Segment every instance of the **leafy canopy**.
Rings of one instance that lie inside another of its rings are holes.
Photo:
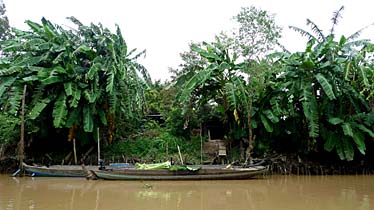
[[[0,104],[3,109],[14,115],[19,113],[23,86],[27,84],[27,120],[36,121],[52,117],[54,128],[78,128],[86,132],[92,132],[99,127],[107,127],[109,139],[113,138],[115,126],[115,117],[120,115],[124,119],[130,119],[136,117],[141,112],[143,105],[143,91],[150,80],[146,69],[136,61],[139,56],[143,55],[145,51],[135,54],[135,50],[129,50],[118,25],[115,34],[100,24],[84,25],[73,17],[68,18],[75,24],[75,29],[66,29],[43,18],[41,24],[30,21],[25,21],[30,28],[29,32],[12,28],[12,37],[2,42],[4,56],[0,57]]]

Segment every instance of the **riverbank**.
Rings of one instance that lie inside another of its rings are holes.
[[[363,161],[357,162],[358,161],[352,162],[354,161],[349,162],[345,161],[329,162],[330,163],[307,160],[301,160],[292,156],[280,155],[275,156],[277,157],[267,158],[263,164],[268,165],[269,169],[267,173],[269,175],[369,175],[374,174],[374,168],[372,163]],[[18,169],[18,161],[15,157],[3,158],[0,162],[0,173],[5,174],[10,174]],[[87,158],[91,165],[95,162],[95,158]],[[128,161],[132,164],[134,162]],[[112,162],[118,162],[117,160]],[[41,163],[40,161],[35,163]]]

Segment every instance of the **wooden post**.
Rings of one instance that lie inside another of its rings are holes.
[[[177,147],[180,159],[181,163],[181,165],[185,164],[183,163],[183,159],[181,154],[179,145],[177,145]]]
[[[74,160],[75,165],[77,165],[77,161],[76,146],[76,141],[74,137],[73,140],[73,146]]]
[[[100,165],[100,141],[99,132],[99,128],[97,128],[97,141],[98,155],[98,165]]]
[[[202,162],[203,156],[203,143],[202,128],[202,122],[200,125],[200,163],[202,166],[203,162],[202,164],[203,160]]]
[[[24,142],[25,124],[24,120],[25,110],[25,98],[27,87],[27,85],[24,85],[24,87],[22,99],[22,103],[21,118],[21,130],[19,146],[18,150],[19,152],[19,165],[20,169],[23,169],[24,153]]]

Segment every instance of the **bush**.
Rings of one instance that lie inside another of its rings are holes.
[[[189,140],[185,140],[182,138],[172,135],[168,129],[160,127],[151,123],[146,125],[144,131],[125,139],[115,142],[114,144],[108,145],[104,148],[104,155],[106,159],[121,159],[130,160],[130,162],[145,162],[149,163],[154,162],[161,162],[172,159],[175,162],[180,162],[177,146],[179,146],[185,163],[199,163],[200,159],[200,140],[196,138]]]

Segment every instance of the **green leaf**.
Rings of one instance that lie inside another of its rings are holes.
[[[93,132],[93,129],[94,125],[92,111],[90,107],[91,106],[85,105],[83,108],[83,128],[85,132]]]
[[[17,66],[12,66],[9,68],[5,69],[1,69],[0,72],[0,76],[6,76],[11,75],[15,73],[21,73],[23,71],[23,67]]]
[[[64,82],[64,87],[66,96],[71,96],[73,94],[72,83],[73,82],[66,82],[65,84]]]
[[[348,136],[353,137],[353,131],[351,126],[350,123],[343,123],[341,126],[343,130],[344,134],[344,135]]]
[[[42,20],[44,30],[46,33],[48,37],[49,38],[51,39],[55,37],[56,35],[54,31],[53,32],[54,28],[53,25],[47,20],[43,17]]]
[[[25,21],[28,26],[29,24],[29,26],[34,32],[39,33],[40,33],[42,26],[36,23],[29,20],[27,20]]]
[[[277,123],[279,122],[279,118],[275,115],[274,115],[272,111],[268,109],[264,110],[263,112],[266,116],[267,118],[271,120],[272,123]]]
[[[211,75],[216,68],[214,66],[211,66],[211,67],[200,71],[191,78],[183,87],[182,92],[179,98],[180,101],[182,102],[186,102],[191,95],[192,92],[199,87],[201,87],[207,80],[211,78]]]
[[[5,91],[16,81],[16,77],[2,77],[0,81],[0,98],[1,98]]]
[[[346,43],[346,39],[347,40],[345,36],[344,35],[342,36],[341,37],[339,41],[339,45],[342,46]]]
[[[267,119],[262,113],[260,116],[262,124],[263,124],[267,132],[271,132],[269,133],[273,132],[273,128],[272,126]]]
[[[346,159],[344,150],[343,145],[343,141],[345,140],[340,139],[336,144],[336,151],[338,155],[341,160],[345,160]]]
[[[11,87],[9,92],[10,92],[9,98],[10,110],[10,114],[16,114],[20,111],[19,109],[21,105],[21,101],[23,94],[23,88],[15,87]]]
[[[327,96],[330,100],[332,100],[336,99],[331,85],[330,85],[328,81],[322,74],[318,73],[315,77],[320,84]]]
[[[351,143],[352,142],[345,138],[342,139],[343,145],[344,155],[346,160],[350,161],[353,160],[354,155],[354,151],[353,147]]]
[[[92,65],[87,74],[87,78],[91,80],[98,75],[98,71],[102,68],[102,64],[100,63],[96,63]]]
[[[195,45],[192,45],[191,47],[192,51],[194,51],[198,53],[202,57],[207,58],[205,59],[210,59],[214,60],[221,61],[222,59],[214,53],[211,53],[205,50],[200,48]]]
[[[336,125],[340,124],[344,122],[345,121],[339,118],[329,118],[328,122],[334,125]]]
[[[319,116],[317,103],[315,98],[312,94],[312,91],[310,86],[305,86],[303,92],[303,103],[302,101],[303,110],[305,117],[308,121],[309,135],[310,137],[315,138],[319,136]]]
[[[48,98],[45,98],[40,101],[36,104],[35,105],[31,110],[28,116],[28,118],[33,120],[39,117],[41,113],[44,109],[51,101],[54,98],[50,97],[46,97]]]
[[[329,132],[327,132],[326,141],[324,145],[324,149],[329,152],[331,152],[335,147],[337,143],[337,141],[339,141],[338,137],[332,132],[327,131]]]
[[[365,155],[366,146],[365,144],[365,140],[364,136],[360,133],[359,132],[355,132],[352,138],[353,138],[353,139],[356,144],[357,148],[360,152],[361,154]]]
[[[73,84],[72,87],[72,95],[73,97],[71,101],[70,100],[70,105],[71,107],[75,107],[75,109],[78,105],[81,97],[81,90],[79,89],[78,88],[76,84]]]
[[[238,97],[236,91],[237,93],[236,89],[232,83],[227,83],[225,86],[225,91],[227,95],[227,99],[229,103],[229,106],[233,108],[234,109],[238,108],[239,106],[238,101]]]
[[[114,85],[114,80],[115,76],[113,72],[109,72],[108,75],[107,79],[106,92],[109,92],[107,93],[111,94],[113,93]]]
[[[66,96],[64,93],[60,95],[56,101],[53,110],[53,119],[54,117],[53,123],[55,128],[62,128],[65,124],[68,112],[66,104]]]
[[[365,67],[361,66],[359,68],[361,75],[361,79],[366,87],[370,86],[367,75],[366,75],[365,71]]]
[[[358,127],[356,128],[358,128],[363,131],[369,134],[370,136],[370,137],[374,138],[374,132],[366,127],[366,126],[360,124],[356,126]]]
[[[34,81],[38,81],[38,77],[36,75],[32,75],[27,77],[22,78],[23,81],[27,82]]]
[[[107,125],[107,120],[106,115],[103,109],[99,109],[98,112],[98,114],[100,118],[100,120],[103,125]]]
[[[87,89],[84,90],[84,95],[86,99],[89,103],[94,103],[96,101],[98,94],[97,92]]]

